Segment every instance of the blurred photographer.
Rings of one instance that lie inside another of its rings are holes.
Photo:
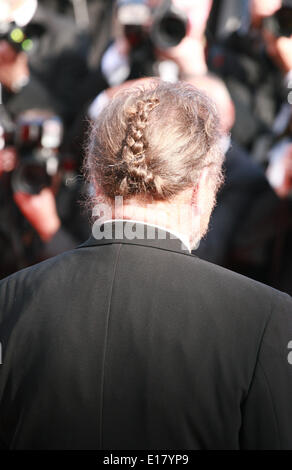
[[[174,81],[207,72],[205,52],[205,30],[212,4],[212,0],[205,0],[201,2],[190,0],[117,0],[115,6],[114,25],[115,39],[107,48],[101,59],[100,74],[104,79],[103,88],[96,91],[119,85],[128,80],[149,76],[158,76],[164,80]],[[98,93],[89,110],[89,116],[94,119],[107,99],[106,93]]]
[[[59,152],[63,132],[62,123],[59,117],[48,111],[30,110],[20,115],[14,124],[2,115],[2,124],[0,128],[0,238],[1,262],[0,277],[74,247],[88,235],[87,222],[80,214],[77,204],[80,197],[80,185],[76,178],[73,160],[62,158]]]
[[[53,109],[55,113],[61,116],[65,126],[65,132],[71,124],[77,112],[82,104],[79,92],[82,86],[83,81],[88,75],[87,55],[88,49],[88,36],[86,32],[77,28],[74,20],[44,7],[35,0],[1,0],[0,11],[0,82],[2,90],[2,102],[12,117],[16,116],[21,112],[31,108],[46,109]]]
[[[225,177],[225,182],[218,194],[217,203],[210,220],[209,230],[194,253],[201,258],[243,274],[289,293],[292,293],[292,183],[292,143],[291,138],[284,138],[270,150],[268,157],[270,162],[266,176],[263,168],[256,162],[251,159],[249,154],[242,149],[235,140],[231,139],[223,166]],[[189,81],[199,89],[204,91],[212,98],[215,103],[221,119],[221,125],[225,135],[232,135],[232,129],[235,119],[235,112],[234,105],[224,83],[217,77],[211,74],[194,77]]]
[[[209,68],[224,78],[236,107],[237,119],[233,130],[233,134],[237,141],[250,150],[257,160],[263,163],[267,163],[267,155],[270,148],[288,132],[289,124],[291,117],[291,106],[288,102],[288,94],[292,87],[292,0],[249,0],[249,17],[248,26],[244,25],[210,49],[209,56]]]
[[[287,138],[282,140],[278,143],[270,150],[269,155],[269,165],[267,169],[267,175],[271,185],[273,186],[279,197],[284,199],[288,198],[292,200],[292,142],[291,138],[289,139]]]

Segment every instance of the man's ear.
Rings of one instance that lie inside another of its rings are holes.
[[[206,195],[206,191],[208,187],[209,169],[208,167],[204,167],[200,174],[199,179],[196,185],[194,186],[192,194],[192,198],[191,202],[193,207],[199,215],[200,214],[204,211],[205,201]]]
[[[97,198],[98,197],[102,197],[103,195],[103,194],[102,190],[100,186],[96,181],[94,184],[94,192]]]

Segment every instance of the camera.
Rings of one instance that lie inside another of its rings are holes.
[[[157,71],[155,70],[156,58],[156,49],[167,49],[178,45],[182,40],[186,36],[189,24],[187,15],[182,11],[176,8],[171,0],[162,0],[158,1],[156,6],[151,8],[148,0],[117,0],[117,19],[123,35],[126,39],[130,46],[129,56],[131,73],[128,79],[133,79],[146,76],[156,75]]]
[[[187,14],[175,7],[171,0],[161,0],[154,8],[150,8],[148,0],[118,0],[117,5],[117,15],[119,23],[124,27],[125,34],[128,38],[131,45],[136,46],[147,36],[155,46],[161,49],[166,49],[172,47],[177,46],[187,34],[188,22]]]
[[[10,22],[0,22],[0,40],[4,40],[8,42],[12,46],[16,52],[22,52],[20,51],[29,52],[33,47],[33,40],[28,36],[26,31],[24,28],[20,27],[13,22],[9,23]]]
[[[59,166],[59,148],[62,141],[63,131],[63,125],[61,119],[50,112],[38,110],[32,110],[24,113],[19,116],[14,123],[6,119],[1,118],[0,131],[0,148],[12,146],[16,149],[18,158],[18,164],[11,176],[11,183],[14,193],[19,191],[31,194],[38,194],[43,188],[52,186],[52,177],[57,173]]]
[[[282,3],[282,7],[278,10],[277,10],[275,14],[269,17],[264,19],[263,23],[264,27],[270,31],[275,37],[290,37],[292,33],[292,0],[284,0]]]

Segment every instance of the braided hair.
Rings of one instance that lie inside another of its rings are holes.
[[[93,124],[89,136],[84,163],[85,175],[93,188],[94,196],[90,196],[89,205],[94,206],[101,198],[111,203],[117,195],[126,199],[137,198],[149,201],[165,201],[175,197],[183,190],[196,184],[201,170],[206,166],[212,167],[214,175],[214,185],[220,186],[222,179],[221,169],[223,160],[220,125],[215,107],[207,96],[193,86],[182,82],[172,84],[153,78],[150,84],[131,87],[117,94],[104,109]]]
[[[126,132],[126,136],[123,143],[122,154],[122,158],[127,168],[127,174],[121,182],[121,191],[124,192],[128,190],[128,192],[147,191],[147,188],[153,189],[155,180],[155,176],[148,166],[146,153],[149,146],[145,134],[145,130],[150,112],[159,104],[159,99],[154,97],[144,100],[139,100],[134,108],[130,108],[128,111],[128,123]]]

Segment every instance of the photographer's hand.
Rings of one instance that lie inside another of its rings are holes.
[[[283,198],[287,197],[291,194],[292,188],[292,145],[290,145],[285,154],[285,158],[284,156],[283,161],[284,178],[281,186],[277,188],[277,192],[279,196]]]
[[[269,54],[277,65],[282,69],[284,73],[289,73],[292,69],[292,35],[289,37],[282,37],[276,38],[273,34],[266,30],[263,31],[263,36],[266,44],[267,50]]]
[[[206,74],[208,70],[206,62],[205,49],[206,41],[204,36],[208,18],[212,7],[212,0],[206,0],[203,2],[196,2],[192,0],[173,0],[175,7],[183,12],[188,18],[188,29],[186,37],[175,47],[162,51],[158,51],[160,58],[173,60],[177,64],[180,70],[181,79],[186,79],[195,75],[202,75]]]
[[[11,91],[16,92],[20,88],[20,84],[25,83],[29,78],[29,70],[27,57],[26,53],[22,52],[17,53],[7,41],[1,40],[0,43],[0,83],[4,86]]]
[[[0,150],[0,176],[4,173],[10,172],[15,169],[17,159],[16,152],[15,148],[10,146]]]
[[[19,192],[14,193],[14,199],[17,205],[25,217],[35,229],[38,233],[40,237],[44,242],[49,242],[62,225],[57,212],[55,196],[51,188],[44,188],[39,194],[35,195]]]
[[[285,146],[283,151],[276,152],[272,158],[267,170],[267,176],[270,183],[279,197],[282,198],[286,198],[291,195],[292,187],[292,144],[287,144],[289,145]]]
[[[207,71],[207,67],[205,55],[205,51],[203,43],[195,38],[188,36],[186,36],[181,42],[178,46],[167,49],[163,51],[161,50],[157,51],[158,57],[162,59],[169,59],[174,61],[178,65],[180,72],[182,78],[185,78],[196,75],[204,75]]]
[[[282,67],[283,71],[287,73],[291,71],[292,69],[292,36],[289,38],[285,37],[281,37],[277,39],[276,44],[276,48],[277,54],[279,61],[280,66]]]

